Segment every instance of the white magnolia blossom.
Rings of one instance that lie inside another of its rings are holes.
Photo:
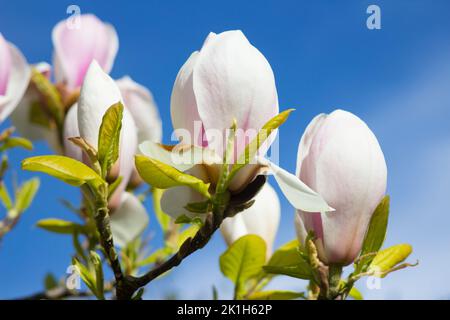
[[[0,32],[0,123],[4,121],[14,110],[20,101],[28,86],[30,77],[30,69],[26,60],[20,51],[12,44],[6,41]]]
[[[218,34],[210,33],[200,51],[195,51],[181,68],[174,83],[171,100],[171,109],[172,121],[176,134],[183,145],[190,149],[184,151],[198,155],[186,163],[180,164],[173,153],[149,141],[140,144],[140,151],[145,155],[171,165],[182,171],[186,171],[214,185],[218,180],[228,130],[235,119],[238,130],[247,134],[236,136],[233,162],[237,159],[248,144],[256,135],[266,122],[278,114],[278,98],[273,71],[263,54],[250,43],[241,31],[228,31]],[[244,189],[257,175],[268,171],[274,175],[282,190],[289,200],[296,208],[308,211],[328,211],[332,210],[320,196],[303,183],[298,178],[261,157],[276,137],[274,132],[259,150],[259,157],[243,167],[232,180],[229,186],[230,192],[237,193]],[[200,196],[185,186],[166,191],[161,203],[165,212],[175,217],[188,213],[184,208],[188,202],[196,202]]]
[[[231,218],[226,218],[222,223],[220,228],[223,236],[227,244],[230,245],[243,236],[250,234],[254,234],[259,236],[266,241],[267,249],[267,259],[271,256],[274,242],[279,224],[280,218],[280,203],[276,192],[267,182],[254,199],[255,203],[249,208]]]
[[[341,110],[337,110],[328,115],[321,114],[314,118],[307,128],[299,144],[298,157],[297,176],[321,194],[324,198],[336,211],[332,213],[306,213],[299,210],[296,219],[296,226],[300,241],[304,241],[308,231],[313,231],[317,238],[316,242],[321,260],[327,263],[337,263],[346,265],[354,261],[361,249],[364,236],[373,213],[385,194],[387,179],[387,170],[383,153],[375,136],[363,121],[351,113]]]

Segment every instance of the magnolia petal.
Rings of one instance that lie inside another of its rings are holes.
[[[34,86],[29,85],[25,92],[25,93],[15,109],[10,116],[13,124],[19,134],[23,137],[33,141],[40,140],[46,140],[53,149],[60,151],[58,144],[59,144],[56,130],[31,122],[30,116],[32,103],[34,103],[40,100],[40,96]],[[50,78],[51,67],[47,62],[42,62],[32,66],[45,76]]]
[[[303,161],[300,177],[318,191],[337,211],[332,214],[321,214],[321,218],[324,238],[325,255],[330,262],[347,264],[352,262],[359,253],[366,230],[373,212],[383,197],[386,190],[387,172],[386,163],[380,146],[374,134],[361,119],[346,111],[336,110],[327,116],[326,121],[316,133],[308,155]],[[312,228],[306,221],[305,226]]]
[[[70,141],[69,138],[76,137],[80,136],[78,125],[78,104],[74,104],[67,113],[65,118],[63,136],[64,134],[64,154],[69,157],[82,161],[82,150],[77,146]]]
[[[171,98],[171,117],[173,126],[175,130],[174,135],[185,144],[193,144],[203,146],[202,138],[203,136],[203,128],[197,108],[197,105],[193,89],[193,72],[198,56],[198,52],[195,50],[181,68],[176,78],[173,88]]]
[[[219,130],[221,133],[229,128],[235,118],[237,122],[237,127],[245,131],[254,131],[246,134],[251,137],[255,136],[260,128],[269,120],[278,113],[278,99],[273,72],[266,58],[253,46],[249,42],[241,31],[227,31],[211,37],[206,41],[197,58],[193,74],[193,87],[200,117],[204,125],[209,144],[213,143],[211,147],[221,156],[223,150],[225,135],[221,134],[224,139],[212,139],[212,134]]]
[[[269,172],[273,175],[281,190],[290,203],[297,209],[307,212],[323,212],[334,211],[334,209],[329,206],[321,196],[310,188],[294,175],[279,167],[266,159],[259,158],[258,161],[269,168]]]
[[[29,83],[31,72],[30,68],[26,60],[20,51],[11,43],[7,43],[11,60],[11,68],[8,77],[8,81],[4,98],[0,99],[0,123],[4,121],[14,110],[22,98]]]
[[[116,31],[112,25],[104,23],[95,16],[91,14],[85,14],[78,17],[78,21],[63,20],[54,27],[52,34],[54,49],[55,78],[57,82],[63,82],[73,89],[79,87],[82,83],[89,66],[93,60],[97,60],[100,65],[107,74],[111,71],[118,48],[118,39]],[[77,26],[70,25],[77,22],[81,25]]]
[[[300,178],[301,165],[304,159],[308,156],[310,148],[316,133],[320,128],[323,124],[328,115],[324,114],[320,114],[313,118],[313,119],[308,125],[300,141],[298,149],[297,159],[296,176]]]
[[[130,77],[126,76],[116,81],[116,82],[121,92],[123,99],[135,122],[138,132],[138,139],[139,143],[148,140],[158,142],[160,142],[162,137],[162,125],[159,113],[152,95],[148,89],[135,82]]]
[[[267,182],[254,199],[255,203],[248,209],[231,218],[228,218],[224,220],[221,226],[222,235],[223,235],[228,245],[230,245],[240,237],[249,234],[254,234],[260,236],[265,240],[267,247],[267,257],[271,256],[273,246],[280,219],[280,203],[276,192]]]
[[[4,96],[6,93],[7,88],[10,74],[11,72],[11,53],[8,44],[0,32],[0,96]]]
[[[78,118],[80,134],[85,140],[93,146],[97,147],[98,141],[98,133],[104,114],[110,106],[119,102],[123,102],[119,89],[112,78],[104,72],[98,63],[94,60],[89,67],[83,84],[81,89],[78,106]]]
[[[207,199],[199,193],[190,187],[180,186],[181,187],[176,187],[165,190],[161,199],[161,207],[163,211],[175,219],[183,215],[190,217],[198,216],[196,214],[191,212],[184,208],[187,204],[192,203],[206,201]],[[208,174],[204,166],[198,165],[185,172],[199,178],[208,183]]]
[[[135,239],[144,231],[148,224],[149,220],[149,216],[145,208],[139,199],[131,193],[126,192],[123,193],[120,205],[110,216],[111,229],[113,236],[114,244],[120,247],[124,247],[126,244]]]

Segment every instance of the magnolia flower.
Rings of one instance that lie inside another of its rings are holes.
[[[249,208],[233,217],[225,219],[222,223],[220,228],[227,245],[230,245],[243,236],[250,234],[254,234],[259,236],[265,240],[267,247],[267,257],[271,256],[273,245],[278,227],[280,218],[280,203],[276,192],[267,182],[254,199],[255,203]]]
[[[314,231],[320,259],[327,264],[333,263],[346,265],[354,261],[361,249],[364,236],[373,213],[379,203],[385,195],[387,179],[387,170],[383,153],[375,136],[363,121],[351,113],[341,110],[337,110],[328,115],[322,114],[314,118],[307,128],[300,142],[298,152],[297,176],[320,194],[337,211],[332,213],[306,213],[299,210],[296,219],[297,231],[300,241],[304,241],[308,231]]]
[[[38,102],[42,99],[36,87],[30,83],[27,88],[24,95],[11,115],[11,119],[15,127],[21,136],[22,136],[33,141],[38,140],[44,140],[48,141],[50,146],[59,153],[61,153],[57,133],[53,127],[38,123],[33,122],[32,117],[32,104]],[[48,78],[50,78],[51,71],[51,67],[48,63],[42,62],[33,66],[35,69]]]
[[[69,137],[80,136],[85,139],[88,143],[98,149],[98,135],[100,126],[104,115],[108,108],[118,102],[124,103],[119,89],[116,84],[101,68],[95,60],[91,63],[82,86],[78,103],[71,107],[66,117],[64,127],[65,149],[65,153],[70,156],[77,159],[82,159],[82,153],[80,149],[68,141]],[[135,123],[128,109],[125,106],[123,115],[119,149],[120,154],[118,161],[115,166],[118,166],[119,174],[122,178],[122,182],[115,193],[119,194],[124,190],[133,170],[133,159],[137,146],[137,136]]]
[[[83,155],[80,149],[71,143],[67,138],[79,136],[85,139],[88,143],[98,149],[98,135],[100,126],[104,115],[108,108],[118,102],[124,103],[119,89],[116,84],[101,68],[95,60],[91,63],[82,86],[78,103],[71,107],[66,117],[64,127],[65,149],[65,154],[81,161],[89,162]],[[110,201],[109,206],[113,209],[112,217],[118,212],[127,211],[133,218],[137,226],[128,230],[128,237],[132,238],[137,235],[136,232],[142,229],[137,227],[147,224],[148,216],[144,219],[140,209],[126,210],[122,208],[138,207],[136,204],[137,199],[133,199],[134,195],[124,192],[124,191],[134,167],[133,160],[137,145],[137,131],[132,116],[126,107],[123,112],[122,126],[119,145],[119,159],[113,167],[117,167],[118,175],[122,177],[122,181],[114,193]],[[129,224],[129,217],[124,217],[119,213],[119,217],[112,219],[112,229],[122,234],[127,227],[122,227],[121,223]],[[119,222],[119,226],[113,225]],[[123,233],[120,237],[124,238]]]
[[[118,37],[113,26],[103,22],[94,15],[90,14],[85,14],[78,17],[79,26],[75,28],[68,24],[67,19],[60,22],[53,28],[52,37],[54,48],[54,54],[53,59],[55,80],[66,85],[68,89],[73,90],[80,87],[82,83],[89,66],[95,59],[107,74],[111,71],[116,54],[118,50]]]
[[[0,32],[0,123],[4,121],[16,107],[23,95],[28,85],[30,77],[30,69],[25,59],[20,51],[12,44],[5,40]]]
[[[181,147],[173,149],[174,152],[150,142],[146,142],[140,145],[141,152],[147,156],[169,164],[179,170],[196,176],[213,186],[217,184],[227,137],[227,132],[235,119],[237,127],[233,161],[234,163],[248,144],[256,135],[266,122],[278,114],[278,99],[273,72],[267,60],[246,38],[241,31],[228,31],[217,35],[210,33],[200,51],[194,52],[180,70],[174,84],[171,100],[171,114],[176,136],[181,140]],[[235,175],[228,188],[233,194],[242,191],[257,175],[269,170],[273,173],[282,190],[295,207],[307,211],[327,211],[331,210],[323,199],[294,176],[261,157],[274,140],[276,132],[274,132],[259,151],[257,159],[251,159],[254,163],[247,164]],[[195,202],[202,196],[185,186],[169,189],[163,194],[161,205],[166,212],[174,217],[189,213],[184,208],[188,202]],[[189,162],[177,161],[175,153],[181,149],[186,154],[192,154]]]
[[[160,142],[162,137],[162,124],[156,104],[150,91],[143,86],[135,82],[130,77],[126,76],[116,81],[116,83],[119,88],[125,104],[130,112],[133,118],[137,128],[138,140],[139,143],[149,140],[156,142]]]
[[[120,204],[117,209],[115,209],[110,218],[111,230],[115,245],[123,247],[128,243],[133,240],[144,231],[149,221],[149,216],[141,201],[134,195],[128,192],[124,192],[121,198]]]

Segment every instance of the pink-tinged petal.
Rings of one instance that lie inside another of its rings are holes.
[[[74,104],[69,110],[66,115],[64,125],[64,133],[63,131],[64,139],[64,154],[69,157],[76,159],[79,161],[83,161],[82,150],[77,146],[70,141],[69,138],[74,137],[79,137],[80,135],[78,124],[78,104]]]
[[[90,14],[80,15],[80,24],[79,28],[68,25],[67,20],[60,21],[54,28],[52,33],[52,37],[54,48],[54,55],[55,77],[56,81],[65,83],[72,89],[79,87],[82,83],[89,66],[93,60],[97,60],[100,65],[107,74],[112,68],[119,44],[117,34],[113,26],[103,22],[94,15]]]
[[[251,45],[241,31],[227,31],[210,38],[205,44],[198,55],[193,74],[193,87],[200,117],[203,122],[209,142],[213,144],[213,149],[222,154],[224,141],[215,140],[210,142],[211,136],[210,130],[218,130],[222,133],[232,125],[233,119],[237,120],[238,128],[253,130],[253,135],[270,119],[278,113],[278,100],[274,76],[270,65],[266,59],[255,47]]]
[[[190,217],[198,216],[185,209],[185,206],[190,203],[200,202],[206,200],[206,198],[191,188],[183,186],[179,186],[181,187],[176,187],[165,190],[161,199],[161,207],[163,211],[175,219],[183,215]],[[185,172],[187,173],[201,179],[206,182],[208,182],[208,174],[204,166],[198,165]]]
[[[0,95],[0,123],[4,121],[13,111],[15,109],[22,98],[27,88],[29,83],[31,70],[26,60],[20,51],[15,46],[10,43],[5,43],[9,50],[11,67],[9,73],[7,87],[4,95]]]
[[[267,245],[267,257],[271,256],[273,246],[280,219],[280,203],[276,192],[267,182],[255,198],[255,203],[248,209],[238,214],[234,217],[225,219],[221,226],[221,230],[227,244],[230,245],[235,241],[241,237],[248,234],[254,234],[259,236],[264,239]]]
[[[46,140],[53,149],[59,153],[61,152],[56,130],[32,122],[31,120],[32,104],[36,102],[40,101],[41,97],[33,85],[28,85],[24,95],[12,113],[10,117],[14,126],[19,134],[23,137],[33,141],[40,140]],[[51,67],[48,63],[42,62],[32,66],[46,77],[50,77]]]
[[[85,80],[81,89],[78,107],[78,124],[81,136],[89,143],[93,146],[98,148],[98,132],[104,115],[109,107],[118,102],[123,102],[119,89],[113,79],[104,72],[94,59],[88,71]],[[119,170],[119,174],[122,178],[122,182],[116,190],[111,199],[110,206],[115,207],[119,203],[121,195],[125,188],[130,178],[134,165],[134,157],[137,147],[137,130],[133,119],[130,113],[125,106],[123,114],[121,134],[120,137]]]
[[[104,115],[108,108],[114,104],[123,101],[119,89],[113,79],[102,70],[98,63],[94,59],[89,68],[85,80],[81,88],[78,106],[78,120],[80,133],[83,138],[92,145],[97,147],[98,139],[98,132]]]
[[[171,113],[172,123],[175,130],[176,137],[181,140],[184,144],[204,146],[202,142],[203,128],[198,111],[193,89],[193,71],[198,57],[198,53],[196,50],[189,58],[181,68],[176,78],[173,88],[171,98]]]
[[[301,162],[300,176],[303,181],[319,192],[330,205],[335,208],[337,212],[321,214],[309,220],[304,220],[305,227],[309,230],[318,228],[318,220],[321,220],[325,261],[332,263],[338,263],[349,264],[355,259],[361,248],[363,238],[374,210],[385,194],[387,177],[387,169],[383,154],[376,138],[364,122],[353,114],[338,110],[327,116],[315,133],[307,154]],[[305,218],[309,215],[301,213],[301,217]],[[303,151],[299,150],[299,154]]]
[[[114,244],[120,247],[124,247],[128,243],[137,238],[146,228],[149,222],[149,216],[141,201],[135,196],[128,192],[126,192],[122,195],[119,207],[110,216],[111,229],[113,236]]]
[[[0,32],[0,96],[4,96],[6,93],[9,78],[11,70],[12,64],[12,60],[10,51],[9,46],[5,39],[4,38]]]
[[[124,101],[133,118],[138,130],[138,141],[141,143],[147,140],[156,142],[160,142],[162,137],[162,124],[156,104],[150,91],[141,85],[133,81],[130,77],[126,76],[116,81],[117,84],[120,90]]]

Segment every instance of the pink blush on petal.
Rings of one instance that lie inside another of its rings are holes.
[[[1,34],[0,35],[0,95],[4,96],[6,93],[11,70],[11,55],[8,43],[5,40]]]

